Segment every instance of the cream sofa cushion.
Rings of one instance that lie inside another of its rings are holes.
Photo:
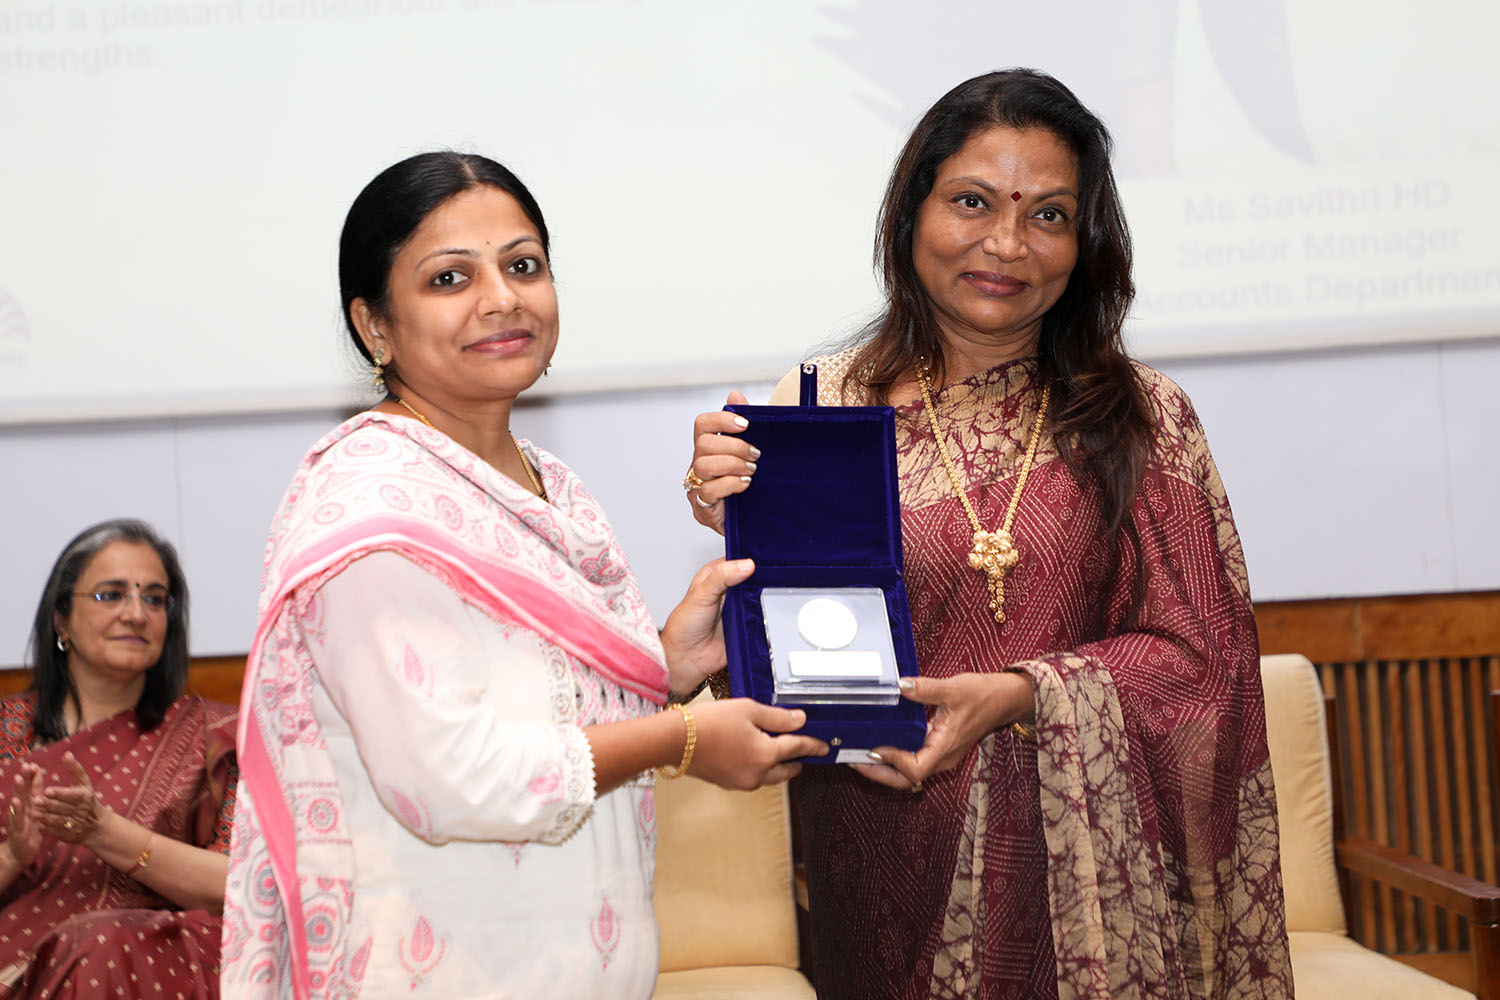
[[[1346,926],[1334,858],[1330,760],[1327,750],[1323,692],[1314,666],[1302,655],[1263,656],[1261,663],[1264,690],[1268,743],[1277,799],[1282,869],[1288,930],[1345,934]]]
[[[1474,995],[1362,946],[1340,933],[1302,932],[1289,934],[1296,1000],[1454,1000],[1474,1000]]]
[[[663,973],[659,978],[652,1000],[783,1000],[814,1000],[815,994],[807,980],[797,971],[777,966],[734,966]]]
[[[731,792],[692,777],[657,781],[655,799],[659,835],[655,881],[655,907],[661,934],[661,971],[709,967],[773,965],[795,970],[799,963],[790,842],[789,812],[785,785],[768,786],[751,792]]]

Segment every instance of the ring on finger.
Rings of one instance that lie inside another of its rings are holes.
[[[698,490],[704,485],[704,481],[700,479],[690,464],[690,466],[682,480],[682,486],[686,491],[691,492]]]
[[[71,831],[74,827],[73,821],[70,819],[65,819],[64,824],[64,829]]]
[[[910,790],[911,793],[920,793],[923,789],[923,784],[921,780],[919,780],[912,783]]]
[[[693,492],[693,498],[698,505],[703,508],[708,509],[714,508],[718,505],[719,501],[710,502],[706,502],[698,492]]]

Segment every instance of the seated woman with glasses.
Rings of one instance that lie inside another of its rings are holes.
[[[188,666],[186,585],[174,549],[141,521],[115,520],[93,526],[69,542],[54,566],[38,607],[30,643],[31,690],[0,699],[0,805],[5,811],[0,848],[0,998],[61,995],[128,995],[217,996],[222,911],[236,778],[235,709],[184,694]]]

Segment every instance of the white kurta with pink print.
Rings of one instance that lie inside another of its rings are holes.
[[[648,997],[657,977],[657,937],[650,895],[654,829],[650,788],[635,783],[594,800],[592,760],[580,726],[638,716],[656,707],[604,681],[528,630],[495,620],[463,602],[426,571],[397,554],[378,551],[351,564],[322,587],[301,624],[316,667],[314,708],[336,771],[354,851],[356,876],[349,939],[369,942],[364,993],[441,997]]]
[[[545,502],[442,434],[403,417],[364,412],[329,432],[306,456],[272,525],[256,635],[247,663],[238,737],[241,776],[225,899],[222,988],[225,998],[482,997],[646,997],[655,983],[657,940],[650,898],[655,825],[650,788],[640,781],[595,799],[593,760],[582,727],[649,714],[666,701],[667,675],[657,632],[602,509],[563,463],[522,441],[552,501]]]

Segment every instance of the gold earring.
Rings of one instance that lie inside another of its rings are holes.
[[[383,348],[377,348],[374,353],[372,367],[373,374],[372,384],[378,392],[384,392],[386,388],[383,367],[385,360]]]
[[[542,372],[543,377],[549,376],[552,365],[551,361],[549,360],[544,367],[543,374]]]

